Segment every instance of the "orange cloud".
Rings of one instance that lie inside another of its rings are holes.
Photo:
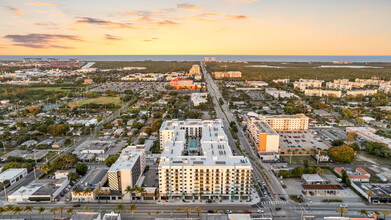
[[[241,2],[246,3],[250,3],[258,1],[259,0],[241,0]]]
[[[124,40],[122,38],[108,34],[105,34],[105,38],[106,40],[117,41]]]
[[[177,8],[181,9],[190,10],[199,10],[204,8],[205,7],[199,6],[188,4],[177,4]]]
[[[16,8],[8,6],[5,6],[10,10],[16,15],[22,15],[26,13],[27,13],[27,12],[21,9]]]
[[[45,26],[48,25],[53,25],[53,23],[47,22],[32,22],[33,25]]]
[[[40,6],[56,6],[56,7],[60,5],[58,4],[52,3],[38,2],[28,2],[30,3],[25,3],[25,5],[29,5]]]
[[[111,28],[129,29],[133,29],[133,28],[132,24],[128,23],[123,23],[108,21],[94,18],[86,17],[79,17],[76,23],[85,24],[92,24],[104,26]]]
[[[157,38],[150,38],[152,39],[148,39],[142,40],[145,42],[149,42],[154,41],[159,39]]]
[[[184,19],[191,19],[199,21],[213,21],[230,20],[243,20],[248,19],[248,17],[243,15],[233,14],[213,13],[204,13],[202,14],[201,14],[189,17],[181,18]]]

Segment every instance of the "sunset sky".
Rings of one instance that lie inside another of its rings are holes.
[[[292,55],[391,55],[391,0],[188,0],[73,0],[0,0],[0,55],[93,55],[184,54]]]

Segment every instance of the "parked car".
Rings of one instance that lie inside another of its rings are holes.
[[[245,213],[247,213],[251,214],[252,212],[249,210],[245,210]]]
[[[73,207],[80,207],[82,205],[78,204],[74,204]]]
[[[226,210],[227,215],[228,214],[232,214],[232,211],[230,210]]]
[[[278,211],[282,209],[280,207],[276,207],[275,210]]]
[[[264,213],[264,210],[260,209],[256,212],[258,212],[258,214],[260,214]]]

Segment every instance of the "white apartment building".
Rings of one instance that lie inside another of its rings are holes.
[[[379,87],[379,90],[383,92],[384,93],[391,93],[391,81],[386,82],[382,83],[381,83]]]
[[[294,88],[298,88],[302,91],[303,91],[307,88],[318,88],[322,87],[323,80],[305,79],[301,79],[298,81],[294,82]]]
[[[370,96],[376,94],[378,91],[375,89],[371,89],[369,90],[355,90],[347,91],[347,95],[355,96],[359,95],[366,96]]]
[[[348,90],[352,89],[352,85],[348,84],[337,83],[333,82],[327,82],[326,85],[327,88],[341,90]]]
[[[280,83],[287,84],[291,81],[288,79],[277,79],[272,81],[275,83]]]
[[[194,106],[198,106],[202,103],[206,103],[208,102],[207,98],[208,94],[206,93],[192,93],[191,96],[191,101],[193,102]]]
[[[312,89],[305,89],[305,91],[304,91],[306,96],[327,96],[332,95],[338,98],[342,96],[342,92],[341,91],[331,90]]]
[[[288,92],[284,90],[279,90],[275,88],[267,88],[266,87],[265,92],[268,94],[274,97],[275,98],[290,98],[292,97],[299,98],[298,96],[290,92]]]
[[[124,192],[127,186],[134,187],[141,176],[145,168],[145,149],[137,149],[136,146],[129,146],[123,149],[120,156],[116,162],[111,166],[108,172],[108,177],[110,190]]]
[[[217,199],[215,198],[235,200],[248,199],[251,192],[252,168],[251,164],[248,158],[241,156],[234,156],[228,143],[228,139],[223,129],[223,124],[220,119],[210,120],[193,119],[183,120],[176,119],[164,121],[161,127],[160,134],[161,146],[163,150],[159,166],[159,192],[161,197],[165,197],[171,199]]]

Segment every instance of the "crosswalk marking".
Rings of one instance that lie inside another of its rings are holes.
[[[262,205],[271,204],[285,204],[289,202],[287,201],[267,201],[265,202],[261,202]]]

